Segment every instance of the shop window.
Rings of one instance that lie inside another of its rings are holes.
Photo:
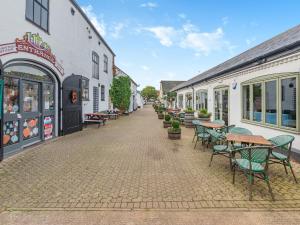
[[[253,85],[253,120],[259,122],[261,122],[262,116],[262,84],[260,83],[258,83]]]
[[[89,101],[89,81],[88,79],[84,79],[83,77],[82,82],[82,100],[85,101]]]
[[[5,77],[4,80],[4,98],[3,102],[4,114],[14,114],[19,112],[19,79],[7,77]]]
[[[52,84],[45,84],[44,87],[44,91],[43,89],[44,95],[43,95],[44,97],[44,110],[53,110],[55,109],[54,94],[54,85]]]
[[[208,97],[207,91],[203,90],[198,90],[200,91],[196,91],[196,110],[207,109],[207,95]]]
[[[108,58],[105,54],[104,57],[104,72],[106,72],[107,74],[108,70]]]
[[[38,112],[39,110],[39,89],[38,91],[39,86],[38,84],[30,83],[24,83],[23,86],[23,111],[26,112]]]
[[[99,79],[99,57],[97,53],[95,52],[93,52],[92,55],[92,77],[98,79]]]
[[[267,125],[284,129],[290,129],[299,131],[299,123],[297,107],[297,103],[299,95],[299,91],[297,88],[299,80],[299,74],[294,73],[294,75],[288,74],[269,75],[258,78],[262,82],[258,83],[250,81],[242,84],[242,117],[244,120],[253,121],[262,125]]]
[[[49,0],[26,0],[26,19],[27,19],[36,25],[40,28],[47,32],[48,32],[49,22]]]
[[[281,96],[282,96],[281,101],[281,125],[285,127],[297,128],[296,127],[296,120],[297,116],[296,111],[296,78],[290,78],[286,79],[282,79],[281,82],[281,91],[282,89]]]
[[[103,85],[101,85],[101,101],[105,101],[105,86]]]
[[[5,121],[3,125],[3,145],[6,146],[18,143],[19,141],[19,121]]]
[[[30,119],[26,119],[23,124],[23,139],[26,140],[39,136],[39,119],[37,118],[28,118]]]

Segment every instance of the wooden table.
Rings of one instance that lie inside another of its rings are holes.
[[[199,125],[201,125],[208,128],[215,129],[219,129],[224,127],[226,125],[217,124],[219,123],[207,122],[201,122],[201,124]]]
[[[230,133],[226,135],[227,141],[231,142],[244,143],[253,144],[257,145],[272,146],[272,143],[266,139],[262,136],[258,135],[250,135],[236,134],[232,134]]]
[[[98,123],[98,128],[99,128],[101,124],[101,122],[104,126],[107,119],[107,115],[102,113],[87,113],[86,112],[85,117],[84,122],[86,127],[87,125],[87,123]]]

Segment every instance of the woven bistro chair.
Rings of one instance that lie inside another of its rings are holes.
[[[225,138],[221,133],[216,131],[216,130],[211,129],[207,131],[210,135],[211,142],[213,146],[212,149],[213,150],[212,153],[209,165],[210,167],[214,156],[217,155],[221,155],[226,157],[229,158],[230,166],[230,168],[232,168],[231,159],[232,157],[231,148],[228,144],[228,142],[225,143],[227,144],[224,144],[225,140]]]
[[[249,147],[244,147],[239,149],[235,149],[232,151],[240,153],[241,158],[232,158],[233,168],[233,178],[232,182],[235,183],[235,175],[236,169],[243,171],[248,180],[249,194],[249,200],[252,200],[252,187],[254,183],[254,177],[265,181],[267,184],[272,200],[274,200],[274,196],[269,182],[268,169],[268,165],[269,159],[271,152],[272,147],[266,146],[253,146]]]
[[[239,127],[235,127],[231,129],[229,133],[236,134],[249,135],[253,135],[253,133],[249,130],[245,128]],[[242,144],[243,143],[233,143],[233,147],[236,148],[241,148],[243,147]]]
[[[282,150],[280,151],[287,154],[283,154],[279,152],[274,151],[274,148],[271,154],[270,160],[270,164],[279,163],[277,164],[282,164],[284,167],[286,174],[288,174],[287,167],[286,169],[287,165],[290,169],[296,183],[298,183],[297,179],[293,170],[290,160],[292,146],[293,140],[294,142],[295,137],[291,135],[279,135],[268,140],[275,146],[275,150],[276,149]]]
[[[196,148],[198,141],[201,141],[203,145],[206,141],[207,145],[208,148],[209,138],[210,140],[210,134],[206,131],[208,131],[208,129],[200,124],[197,124],[196,127],[196,141],[194,146],[194,150]]]
[[[183,124],[185,119],[185,113],[184,112],[180,112],[179,114],[179,118],[182,125]]]
[[[196,125],[201,125],[201,122],[198,120],[192,120],[192,123],[194,127],[194,134],[192,142],[193,143],[196,136],[197,138],[197,130]]]

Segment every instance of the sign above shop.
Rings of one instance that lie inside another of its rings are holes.
[[[24,52],[35,55],[39,57],[43,58],[53,64],[56,69],[58,70],[61,75],[64,75],[64,70],[61,64],[57,61],[56,57],[52,52],[51,48],[49,44],[43,41],[43,40],[38,33],[34,34],[30,32],[27,32],[23,37],[22,39],[17,38],[15,42],[6,44],[0,45],[0,56],[1,56],[14,53],[23,52]]]

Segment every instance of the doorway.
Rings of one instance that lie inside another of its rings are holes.
[[[225,88],[219,88],[214,91],[214,119],[217,120],[224,120],[226,125],[230,124],[229,123],[229,101],[229,88],[227,87],[223,87]]]

